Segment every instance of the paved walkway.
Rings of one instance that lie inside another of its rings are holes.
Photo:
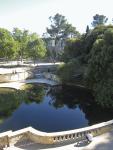
[[[59,145],[55,145],[53,146],[49,145],[33,144],[29,144],[29,143],[25,145],[20,147],[14,147],[5,149],[8,150],[113,150],[113,131],[106,133],[102,135],[95,137],[91,143],[89,144],[85,141],[84,141],[80,143],[69,144],[64,146]]]
[[[25,66],[25,67],[28,66],[28,67],[31,66],[35,67],[36,66],[47,66],[50,65],[48,66],[52,65],[50,66],[54,65],[52,66],[56,65],[65,64],[63,62],[49,63],[42,63],[44,62],[40,63],[38,62],[34,64],[32,61],[30,62],[27,61],[26,63],[16,61],[12,61],[7,63],[5,62],[0,62],[0,67],[8,67],[11,66],[9,67],[15,66],[16,69],[16,65]],[[3,68],[3,69],[4,69],[5,68]]]
[[[0,87],[7,87],[11,88],[20,89],[20,87],[26,83],[43,83],[48,84],[52,86],[59,84],[54,81],[45,79],[41,78],[43,79],[31,79],[18,81],[14,82],[4,83],[0,83]]]

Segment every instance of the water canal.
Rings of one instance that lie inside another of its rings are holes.
[[[47,85],[42,84],[38,84],[34,83],[36,84],[27,84],[20,90],[16,90],[9,88],[0,88],[0,132],[2,132],[10,130],[16,130],[30,126],[31,126],[36,129],[47,132],[51,132],[69,130],[84,127],[105,121],[107,121],[113,118],[113,111],[101,108],[93,102],[93,98],[90,93],[90,92],[84,89],[76,87],[76,88],[69,87],[63,86],[64,87],[59,86],[51,87]]]

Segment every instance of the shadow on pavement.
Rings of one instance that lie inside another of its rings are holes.
[[[87,140],[82,140],[84,141],[80,141],[75,144],[74,147],[83,147],[89,145],[90,143],[89,144]]]
[[[26,150],[30,150],[45,149],[51,148],[55,148],[59,147],[57,148],[64,146],[72,144],[76,143],[78,143],[73,140],[71,141],[62,142],[64,143],[50,144],[43,144],[35,143],[29,140],[25,141],[25,139],[22,143],[22,141],[15,144],[16,147]]]

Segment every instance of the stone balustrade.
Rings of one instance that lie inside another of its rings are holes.
[[[43,77],[47,79],[52,80],[58,83],[60,83],[61,82],[57,75],[50,73],[45,72],[44,74],[43,72]]]
[[[6,82],[13,82],[21,80],[25,80],[26,78],[30,77],[30,73],[26,71],[24,72],[20,72],[12,73],[4,74],[0,74],[0,82],[3,82],[1,83]]]
[[[6,131],[8,132],[1,133],[0,136],[0,150],[1,150],[5,147],[9,146],[9,137],[12,132],[13,131]]]
[[[16,131],[12,132],[12,131],[5,132],[0,134],[0,148],[2,149],[4,147],[15,145],[16,143],[20,141],[27,140],[27,139],[37,143],[46,144],[54,144],[62,142],[71,141],[72,141],[76,142],[84,139],[86,134],[89,133],[90,133],[94,136],[96,136],[107,132],[113,129],[113,120],[112,120],[110,121],[109,121],[101,123],[87,127],[73,130],[58,132],[48,133],[39,131],[31,127],[30,127]]]

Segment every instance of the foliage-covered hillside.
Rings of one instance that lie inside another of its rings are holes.
[[[85,85],[89,88],[93,90],[95,98],[96,101],[103,106],[104,106],[108,107],[113,106],[113,26],[111,25],[107,26],[101,25],[97,25],[94,29],[90,30],[84,34],[78,39],[72,39],[68,40],[64,50],[63,59],[65,61],[65,65],[61,67],[60,66],[59,73],[60,77],[61,75],[62,81],[68,82],[72,82],[73,83],[75,81],[75,85],[77,80],[73,80],[75,79],[73,78],[77,79],[77,73],[81,74],[81,79]]]

